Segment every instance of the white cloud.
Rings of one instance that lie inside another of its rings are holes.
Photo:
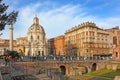
[[[120,26],[120,25],[119,21],[120,23],[120,17],[119,16],[117,17],[112,17],[104,18],[100,18],[96,17],[94,21],[98,27],[105,29],[111,28],[116,26]]]
[[[32,25],[34,16],[36,15],[38,16],[40,25],[42,25],[44,28],[48,39],[49,38],[57,36],[64,34],[64,33],[67,29],[71,29],[70,28],[83,22],[89,21],[97,23],[96,24],[96,25],[102,28],[110,28],[117,25],[120,25],[120,17],[114,17],[102,18],[88,14],[90,13],[86,11],[85,8],[84,8],[80,5],[64,5],[60,7],[55,7],[57,8],[47,10],[47,11],[42,10],[38,10],[42,7],[40,3],[35,3],[37,4],[31,4],[27,6],[20,9],[18,19],[15,25],[14,26],[14,35],[15,37],[13,38],[23,37],[27,35],[28,28]],[[7,30],[6,32],[8,32],[8,29],[5,30]],[[9,35],[7,35],[6,38],[8,38],[7,36]],[[3,32],[5,33],[5,31]]]
[[[40,4],[35,4],[37,5],[33,4],[35,5],[30,5],[25,7],[20,10],[19,16],[16,26],[19,25],[19,28],[17,27],[15,27],[19,29],[16,30],[17,33],[21,34],[21,33],[25,36],[27,32],[27,30],[33,22],[32,21],[36,13],[37,13],[37,15],[39,18],[40,26],[41,24],[44,28],[46,32],[46,34],[48,38],[63,34],[64,34],[65,30],[69,28],[67,27],[70,27],[71,24],[70,23],[73,19],[71,18],[75,16],[73,15],[77,13],[76,11],[81,7],[78,5],[74,6],[68,5],[63,6],[58,8],[47,11],[37,11],[40,6],[41,8]],[[82,10],[81,11],[82,13]]]

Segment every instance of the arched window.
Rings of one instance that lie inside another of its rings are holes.
[[[31,34],[31,42],[33,40],[33,36]]]
[[[116,52],[116,59],[118,56],[118,52]]]
[[[117,45],[117,37],[115,35],[113,38],[113,44]]]
[[[86,32],[86,36],[88,36],[88,32]]]
[[[37,39],[39,39],[39,36],[37,36]]]

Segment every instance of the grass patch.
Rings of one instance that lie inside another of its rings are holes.
[[[93,77],[97,77],[102,78],[113,80],[115,77],[116,76],[120,75],[120,71],[118,69],[117,71],[113,70],[101,69],[103,70],[100,70],[93,72],[82,75],[85,77],[89,77],[89,78]]]
[[[110,64],[117,64],[119,69],[120,67],[120,62],[110,62]]]
[[[100,76],[104,74],[109,74],[107,73],[116,72],[113,70],[102,69],[94,72],[92,72],[85,74],[86,76],[91,75],[96,76]]]

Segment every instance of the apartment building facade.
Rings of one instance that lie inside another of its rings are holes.
[[[112,54],[113,51],[112,46],[113,48],[112,44],[113,46],[112,41],[113,43],[112,37],[112,33],[104,29],[97,27],[95,23],[90,22],[87,22],[80,24],[77,26],[73,27],[65,32],[65,42],[66,54],[74,56],[80,56],[91,57],[95,55],[103,55],[103,54],[105,55]]]

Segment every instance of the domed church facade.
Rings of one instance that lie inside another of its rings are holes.
[[[18,47],[17,51],[23,52],[25,56],[46,56],[47,54],[47,43],[46,34],[44,28],[39,24],[39,20],[38,17],[34,17],[33,22],[33,23],[29,28],[27,34],[27,36],[25,37],[17,38],[17,43]]]
[[[43,56],[47,55],[47,47],[46,43],[47,45],[46,35],[43,27],[39,24],[39,20],[38,17],[34,17],[33,22],[33,23],[29,28],[27,34],[27,41],[28,39],[27,48],[27,55],[33,56],[37,56],[38,55]]]

